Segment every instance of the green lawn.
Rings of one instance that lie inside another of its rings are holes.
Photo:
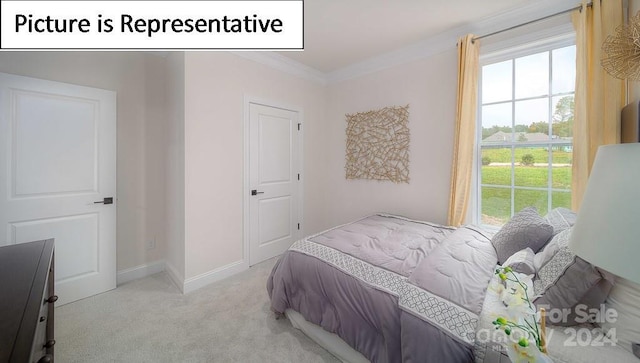
[[[549,174],[547,167],[522,166],[516,165],[514,170],[515,186],[532,187],[547,187]],[[482,166],[482,184],[505,185],[511,185],[511,170],[509,166],[489,166]],[[552,187],[558,189],[571,189],[571,167],[554,167],[552,170]]]
[[[522,160],[522,155],[529,154],[533,155],[535,163],[548,163],[548,149],[545,147],[525,147],[515,149],[515,162],[518,163]],[[511,163],[511,148],[482,148],[482,157],[488,157],[492,163]],[[570,152],[559,150],[553,150],[552,152],[553,164],[571,164],[572,158],[572,153]]]
[[[482,187],[482,207],[483,223],[490,224],[503,224],[507,222],[511,215],[510,204],[511,192],[509,189]],[[530,190],[516,190],[514,191],[515,197],[515,203],[514,207],[516,212],[528,206],[535,206],[542,216],[548,212],[547,203],[548,194],[546,191]],[[552,192],[552,208],[560,207],[571,208],[571,192]]]
[[[510,218],[511,210],[511,189],[488,187],[482,187],[482,207],[483,223],[490,224],[503,224]],[[523,166],[516,165],[514,172],[515,176],[515,185],[523,187],[537,187],[546,188],[548,180],[548,169],[545,167]],[[515,202],[514,206],[516,212],[528,206],[535,206],[540,214],[544,216],[548,211],[548,192],[544,190],[527,190],[515,189]],[[511,186],[511,168],[507,166],[482,166],[482,184],[489,184]],[[553,167],[552,172],[552,187],[559,189],[571,189],[571,167]],[[552,208],[559,207],[565,207],[570,208],[571,202],[571,192],[552,192]]]

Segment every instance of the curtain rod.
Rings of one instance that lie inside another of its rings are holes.
[[[583,6],[581,3],[581,5],[562,11],[536,19],[520,24],[504,29],[480,36],[472,38],[472,42],[475,42],[477,40],[495,35],[508,31],[524,26],[537,22],[548,19],[553,17],[571,12],[575,10],[582,10]],[[587,7],[591,7],[593,3],[589,2],[591,3],[586,4]]]

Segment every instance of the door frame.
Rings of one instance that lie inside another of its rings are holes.
[[[298,219],[300,223],[299,237],[305,236],[304,231],[304,187],[304,147],[303,143],[304,127],[304,116],[302,108],[297,106],[256,97],[245,94],[243,103],[244,113],[244,123],[243,176],[242,201],[243,199],[243,265],[247,270],[250,266],[249,254],[250,248],[250,197],[249,193],[250,189],[250,164],[249,160],[250,150],[250,104],[256,104],[269,107],[281,109],[297,113],[300,126],[300,131],[297,133],[298,137],[298,167],[301,175],[301,179],[298,184]]]

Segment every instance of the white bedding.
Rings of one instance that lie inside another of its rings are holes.
[[[552,327],[552,332],[547,333],[552,335],[552,339],[548,342],[548,348],[550,355],[556,363],[599,363],[603,362],[630,363],[638,363],[640,360],[631,353],[620,346],[613,346],[605,344],[598,346],[604,340],[601,329],[595,328],[591,325],[582,325],[569,328],[575,328],[574,333],[566,327]]]

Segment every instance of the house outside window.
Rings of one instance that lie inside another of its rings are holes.
[[[481,58],[477,144],[477,159],[476,222],[486,225],[502,225],[513,215],[527,206],[535,206],[542,216],[555,207],[571,207],[571,178],[575,75],[575,46],[573,41],[549,42],[543,46],[538,44],[530,49],[520,46],[512,52],[502,51],[498,56],[486,56]]]

